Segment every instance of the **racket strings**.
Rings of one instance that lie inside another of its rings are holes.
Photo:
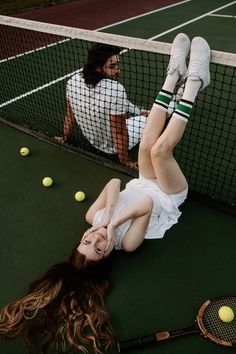
[[[223,322],[219,317],[218,310],[223,306],[230,306],[236,315],[236,298],[225,297],[227,298],[222,298],[216,299],[209,304],[204,312],[202,319],[202,322],[207,332],[217,338],[226,342],[232,343],[236,343],[236,319],[230,322]]]

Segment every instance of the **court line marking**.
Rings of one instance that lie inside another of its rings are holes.
[[[232,5],[236,4],[236,1],[233,1],[218,8],[214,10],[208,12],[191,20],[187,21],[180,25],[174,27],[157,35],[152,37],[153,38],[149,38],[149,40],[153,40],[167,34],[176,30],[187,25],[197,21],[214,13],[215,12],[216,12]]]
[[[1,104],[0,103],[0,108],[4,107],[25,97],[29,96],[34,93],[40,91],[65,79],[72,76],[76,73],[82,70],[83,69],[79,69],[71,73],[64,75],[64,76],[52,81],[25,93],[12,99]],[[151,41],[154,39],[164,35],[165,34],[173,31],[188,24],[196,21],[224,8],[236,3],[236,0],[216,9],[209,12],[189,21],[188,21],[181,25],[177,26],[154,37],[149,38],[148,40]]]
[[[112,24],[113,25],[104,26],[97,29],[94,31],[100,31],[107,28],[112,27],[128,22],[145,16],[158,12],[174,7],[191,1],[193,0],[185,0],[183,1],[169,5],[163,7],[155,10],[150,11],[146,13],[141,14],[133,17],[131,17],[128,19],[123,20]]]
[[[12,99],[1,104],[0,103],[0,108],[4,107],[21,99],[31,95],[55,84],[59,82],[64,80],[65,79],[70,77],[76,73],[82,70],[83,69],[80,69],[68,74],[66,74],[66,75],[43,85],[25,93]]]
[[[55,45],[61,44],[67,41],[68,41],[72,40],[69,38],[61,41],[52,43],[35,49],[31,50],[27,52],[22,53],[0,60],[0,64],[6,62],[10,61],[11,60],[19,58],[26,55],[41,51],[41,50],[48,49],[50,47],[57,46]]]
[[[227,15],[215,14],[211,14],[208,16],[217,17],[232,18],[236,18],[236,16],[231,15]]]
[[[71,73],[65,75],[48,83],[45,84],[14,98],[1,104],[0,103],[0,108],[2,108],[21,99],[31,95],[48,87],[66,79],[81,71],[83,69],[79,69]],[[141,14],[137,16],[132,17],[123,21],[120,21],[116,23],[96,29],[96,30],[93,31],[100,31],[103,29],[115,26],[122,23],[134,20],[135,19],[140,18],[153,13],[168,9],[172,7],[180,5],[187,2],[191,1],[193,0],[185,0],[175,4],[169,5],[159,9],[147,12],[148,13]],[[3,59],[0,63],[0,64],[6,61],[12,60],[13,59],[18,58],[27,54],[30,54],[36,51],[39,51],[45,49],[54,45],[57,45],[57,43],[54,43],[47,46],[41,47],[37,49],[21,54],[5,59]],[[67,41],[65,40],[60,42],[60,44],[65,41]],[[72,39],[67,39],[67,40],[71,40]]]
[[[168,9],[172,7],[180,5],[187,2],[191,1],[193,0],[185,0],[180,2],[170,5],[154,10],[135,16],[126,19],[112,24],[95,29],[94,32],[99,31],[127,22],[158,12]],[[14,59],[19,58],[26,55],[34,53],[35,51],[39,51],[44,50],[50,47],[52,47],[59,44],[63,44],[63,43],[71,40],[71,38],[69,38],[64,40],[40,47],[23,53],[0,60],[0,64]]]

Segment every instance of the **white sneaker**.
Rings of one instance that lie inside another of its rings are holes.
[[[187,35],[183,33],[179,33],[175,38],[172,44],[171,51],[171,55],[169,63],[167,70],[167,74],[172,74],[177,70],[179,74],[179,79],[178,83],[181,82],[186,75],[187,69],[186,63],[186,59],[189,53],[190,49],[190,41]]]
[[[210,72],[209,68],[211,51],[209,46],[205,39],[201,37],[196,37],[192,40],[190,58],[187,76],[192,80],[199,80],[201,81],[201,85],[200,90],[202,90],[207,86],[209,85],[210,81]]]

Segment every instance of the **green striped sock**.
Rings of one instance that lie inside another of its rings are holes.
[[[191,113],[193,106],[193,102],[183,99],[181,99],[181,100],[177,106],[176,107],[174,112],[175,116],[176,117],[186,122],[187,122],[191,114]]]
[[[162,89],[157,96],[154,102],[154,105],[158,107],[162,110],[166,112],[167,112],[169,105],[170,102],[172,98],[172,93]]]

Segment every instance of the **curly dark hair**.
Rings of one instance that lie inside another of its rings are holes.
[[[91,46],[88,52],[87,62],[85,64],[82,72],[86,85],[90,86],[95,87],[98,82],[104,78],[105,78],[105,76],[102,72],[98,72],[96,69],[103,66],[110,57],[114,55],[119,55],[121,48],[119,47],[114,46],[105,44],[96,43]]]
[[[44,334],[44,343],[41,352],[46,353],[52,347],[58,352],[72,349],[76,352],[81,352],[86,353],[90,348],[95,353],[101,353],[111,345],[113,341],[113,331],[110,318],[104,306],[104,297],[109,288],[108,275],[109,270],[108,259],[104,259],[98,262],[92,262],[87,260],[85,256],[79,253],[75,247],[68,261],[53,265],[46,273],[30,285],[28,293],[22,298],[6,305],[0,313],[0,336],[7,338],[21,337],[30,347],[30,353],[38,352],[36,348],[36,338]]]

